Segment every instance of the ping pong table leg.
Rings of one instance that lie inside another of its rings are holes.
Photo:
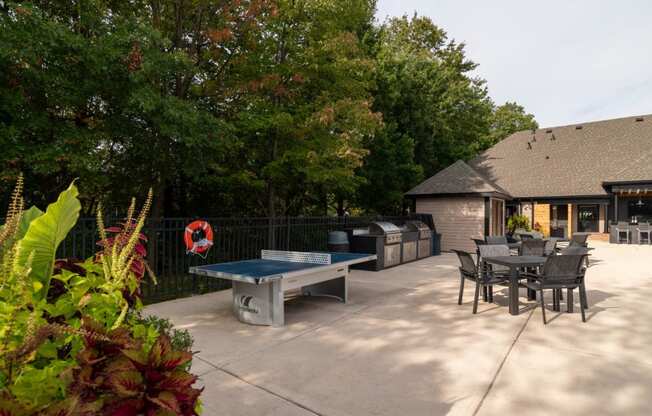
[[[281,280],[275,280],[269,285],[271,290],[271,300],[270,304],[272,321],[272,326],[276,327],[280,327],[284,326],[284,293],[282,289]]]
[[[344,303],[348,303],[348,286],[347,282],[348,272],[345,272],[338,277],[321,282],[302,287],[302,294],[309,296],[325,296],[334,297],[340,300]]]
[[[261,325],[284,326],[284,298],[280,280],[258,285],[240,282],[233,282],[232,288],[233,292],[233,308],[234,312],[240,321],[246,323],[256,325]]]

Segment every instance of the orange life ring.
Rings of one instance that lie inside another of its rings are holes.
[[[187,253],[202,254],[208,251],[213,246],[213,232],[209,223],[202,220],[196,220],[186,226],[184,236],[184,242],[187,249]]]

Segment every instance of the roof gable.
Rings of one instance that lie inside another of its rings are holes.
[[[476,193],[480,194],[495,193],[510,196],[507,192],[486,178],[464,162],[459,160],[452,165],[444,169],[406,193],[409,196],[440,194],[463,194]]]

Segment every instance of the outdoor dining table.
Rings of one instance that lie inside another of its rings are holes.
[[[534,267],[541,267],[546,261],[546,257],[540,256],[498,256],[496,257],[487,257],[482,260],[487,263],[504,266],[510,268],[510,277],[508,302],[509,304],[509,313],[512,315],[519,315],[519,270],[523,268]]]

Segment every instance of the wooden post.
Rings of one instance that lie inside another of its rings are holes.
[[[573,233],[573,204],[568,203],[568,233],[567,238],[571,238]]]
[[[538,223],[541,227],[541,231],[545,237],[550,237],[550,204],[535,203],[533,211],[534,211],[534,224]]]

